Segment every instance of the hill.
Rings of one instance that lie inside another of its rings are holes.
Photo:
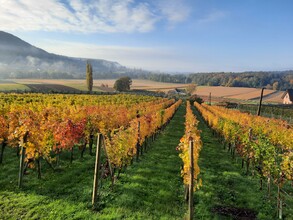
[[[49,53],[28,43],[13,35],[2,31],[0,31],[0,78],[79,78],[84,75],[86,63],[88,59],[93,67],[94,73],[106,73],[122,71],[127,69],[118,63],[100,59],[95,59],[75,58],[58,55],[51,53]]]

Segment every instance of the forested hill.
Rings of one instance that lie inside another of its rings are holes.
[[[101,59],[94,59],[76,58],[58,55],[51,53],[36,47],[7,32],[0,31],[0,78],[80,78],[85,76],[85,72],[86,62],[89,61],[93,67],[94,73],[106,73],[124,71],[126,68],[118,63]]]
[[[288,71],[272,72],[254,72],[232,73],[207,73],[185,74],[174,74],[176,75],[168,74],[156,74],[150,73],[146,74],[134,75],[134,77],[142,78],[157,81],[163,82],[182,83],[190,83],[192,82],[198,85],[219,86],[236,87],[245,87],[258,88],[263,87],[271,89],[281,90],[285,90],[293,87],[293,70]]]

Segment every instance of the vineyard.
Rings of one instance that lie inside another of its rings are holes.
[[[69,151],[73,152],[73,147],[78,145],[80,149],[82,157],[87,145],[91,154],[92,152],[92,146],[97,133],[102,133],[104,137],[105,146],[107,158],[112,166],[120,170],[125,166],[129,165],[132,159],[138,152],[137,144],[141,146],[145,139],[151,136],[171,118],[180,103],[173,100],[161,99],[146,97],[125,95],[103,96],[98,96],[94,98],[90,96],[86,96],[54,95],[50,96],[36,95],[2,95],[1,100],[3,99],[0,120],[1,126],[0,141],[2,145],[0,163],[2,163],[4,155],[5,146],[14,147],[17,151],[21,150],[27,166],[37,164],[39,178],[41,177],[40,162],[41,157],[52,166],[54,161],[58,161],[58,155],[63,151]],[[140,123],[140,130],[136,129]]]
[[[181,219],[185,216],[190,219],[195,218],[205,219],[218,218],[276,219],[277,217],[289,219],[293,216],[292,204],[293,144],[293,129],[289,124],[281,120],[258,117],[237,111],[214,106],[184,103],[180,100],[134,95],[72,95],[50,94],[0,94],[0,219],[38,219],[42,218],[57,219]],[[266,182],[267,190],[263,189]]]
[[[226,109],[221,107],[195,103],[196,107],[209,125],[223,142],[224,146],[228,145],[228,150],[234,159],[236,153],[242,160],[242,167],[246,166],[246,175],[250,172],[254,175],[260,176],[260,189],[262,190],[263,186],[263,182],[267,182],[267,193],[270,198],[271,192],[271,184],[274,183],[277,188],[277,203],[279,218],[282,218],[283,208],[283,197],[281,193],[289,194],[282,188],[289,182],[292,186],[293,174],[293,128],[285,121],[274,119],[270,119],[262,117],[258,117],[238,111]]]
[[[262,105],[261,109],[261,115],[267,117],[272,118],[276,118],[284,120],[291,124],[293,124],[293,107],[289,105]],[[239,104],[237,108],[241,111],[244,112],[248,112],[252,114],[256,114],[258,109],[258,105],[240,104]]]

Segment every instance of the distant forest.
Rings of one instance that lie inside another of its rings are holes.
[[[176,74],[150,73],[144,73],[142,72],[137,74],[133,72],[127,74],[132,78],[141,79],[145,79],[162,82],[179,83],[195,83],[198,85],[216,86],[237,87],[243,87],[260,88],[264,87],[268,89],[283,90],[289,89],[293,89],[293,70],[288,71],[276,72],[254,72],[232,73],[206,73],[184,74]]]
[[[148,74],[144,76],[144,79],[148,79],[161,82],[182,83],[195,83],[198,85],[216,86],[237,87],[243,87],[260,88],[264,87],[268,89],[283,90],[289,89],[293,89],[293,70],[288,71],[276,72],[254,72],[232,73],[209,73],[183,74],[178,74],[174,75],[168,74]],[[137,77],[142,79],[143,74]]]
[[[235,87],[244,87],[259,88],[264,87],[268,89],[283,90],[289,89],[293,89],[293,70],[288,71],[270,72],[253,72],[231,73],[226,72],[216,73],[205,73],[183,74],[177,74],[155,73],[137,69],[127,69],[122,72],[108,72],[102,73],[94,72],[93,75],[94,79],[115,79],[124,76],[128,76],[134,79],[144,79],[156,81],[160,82],[179,83],[195,83],[198,85],[218,86]],[[81,79],[85,79],[85,74],[73,75],[66,73],[49,73],[43,72],[41,73],[15,73],[13,77],[7,75],[6,78],[34,78],[57,79],[72,79],[76,78]]]

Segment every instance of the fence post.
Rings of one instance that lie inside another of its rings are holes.
[[[278,183],[278,193],[277,197],[278,201],[278,218],[281,219],[282,219],[282,214],[283,208],[282,210],[283,206],[281,194],[280,186]]]
[[[25,157],[26,149],[24,146],[24,143],[28,142],[27,141],[28,132],[26,132],[21,141],[20,146],[21,144],[21,148],[20,163],[19,172],[18,187],[21,188],[22,186],[24,171],[24,161]]]
[[[21,151],[20,160],[19,175],[18,187],[21,188],[22,186],[23,179],[24,169],[24,164],[25,154],[26,148],[22,146],[21,147]]]
[[[100,166],[101,147],[102,143],[102,134],[100,133],[98,133],[97,140],[97,145],[96,156],[95,163],[94,178],[93,187],[92,202],[92,206],[94,207],[97,201],[98,189],[99,172]]]
[[[3,159],[4,151],[6,144],[6,142],[4,141],[1,146],[0,155],[0,164],[2,164]]]
[[[140,121],[138,120],[137,130],[138,132],[138,137],[136,147],[137,151],[136,152],[136,160],[138,161],[139,160],[140,146]],[[139,115],[137,117],[139,120]],[[142,155],[142,150],[141,153]]]
[[[189,194],[189,205],[188,203],[189,209],[189,220],[193,219],[193,214],[194,210],[193,203],[194,185],[194,153],[193,155],[194,142],[193,138],[190,138],[189,143],[189,148],[190,166],[190,177]]]
[[[257,115],[260,116],[262,103],[263,96],[263,92],[265,88],[262,88],[261,92],[260,103],[259,101],[259,106],[258,110]]]
[[[108,167],[109,165],[109,171],[112,179],[113,178],[114,178],[113,168],[112,167],[110,159],[109,159],[106,147],[105,141],[105,137],[103,135],[102,137],[102,144],[105,155],[107,159]]]

